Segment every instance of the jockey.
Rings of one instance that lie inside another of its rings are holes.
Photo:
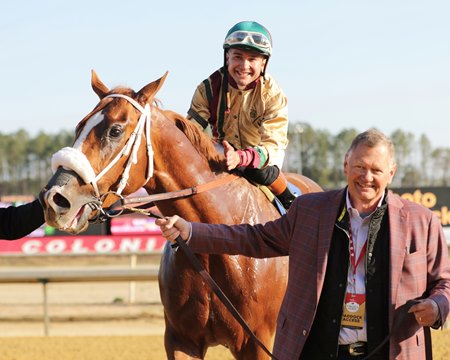
[[[243,171],[244,176],[255,183],[267,186],[278,198],[287,210],[296,196],[289,190],[286,179],[281,171],[287,145],[288,115],[287,98],[272,76],[266,73],[267,64],[272,52],[272,39],[268,30],[258,22],[244,21],[236,24],[228,32],[223,43],[224,55],[224,66],[212,74],[198,86],[193,96],[187,118],[193,121],[211,135],[215,140],[223,142],[228,171],[238,168]]]

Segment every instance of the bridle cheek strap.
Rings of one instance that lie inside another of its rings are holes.
[[[125,145],[110,163],[96,176],[95,173],[89,161],[79,148],[81,144],[76,148],[70,147],[66,147],[55,153],[52,157],[52,169],[54,173],[60,165],[73,171],[79,175],[85,183],[93,186],[96,196],[100,198],[100,193],[98,187],[98,181],[119,161],[122,156],[129,156],[121,177],[116,193],[120,195],[127,184],[132,164],[137,164],[138,158],[138,153],[144,129],[145,129],[146,145],[148,163],[146,180],[142,186],[149,181],[153,174],[153,151],[150,136],[150,124],[151,118],[150,105],[147,104],[143,107],[133,99],[123,94],[112,94],[105,97],[106,98],[120,97],[125,99],[142,113],[133,132]]]

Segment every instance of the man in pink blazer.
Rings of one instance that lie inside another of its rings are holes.
[[[424,327],[438,328],[444,324],[449,311],[450,289],[450,273],[446,241],[438,218],[429,209],[403,199],[387,190],[396,170],[394,145],[382,132],[372,129],[358,135],[351,144],[344,161],[344,170],[349,185],[344,189],[304,195],[295,200],[288,213],[275,221],[264,224],[231,226],[194,223],[189,223],[177,216],[156,221],[165,237],[172,242],[179,234],[196,253],[238,254],[261,258],[289,255],[289,279],[284,299],[279,313],[273,353],[277,359],[362,359],[368,354],[376,350],[371,359],[426,359]],[[400,311],[409,300],[418,300],[405,315]],[[376,349],[389,335],[389,340],[377,350]]]

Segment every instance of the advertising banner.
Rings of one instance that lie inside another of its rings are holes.
[[[399,194],[403,198],[418,203],[428,208],[434,212],[440,220],[443,227],[450,226],[450,187],[421,187],[419,188],[396,188],[390,189],[395,193]]]
[[[166,240],[158,233],[153,235],[129,235],[95,236],[91,235],[81,236],[61,236],[39,237],[27,237],[19,240],[11,241],[2,241],[0,245],[0,255],[16,254],[19,255],[50,255],[71,254],[75,255],[92,254],[118,254],[122,253],[126,254],[133,253],[150,253],[161,252],[166,242]]]

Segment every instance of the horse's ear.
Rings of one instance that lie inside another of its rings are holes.
[[[97,95],[98,95],[100,99],[102,99],[108,94],[109,90],[107,86],[102,82],[94,70],[92,68],[91,77],[91,84],[92,88]]]
[[[159,91],[163,84],[168,74],[167,70],[164,75],[160,78],[149,84],[145,86],[138,92],[138,96],[141,97],[142,101],[146,103],[151,103],[153,100],[157,92]]]

